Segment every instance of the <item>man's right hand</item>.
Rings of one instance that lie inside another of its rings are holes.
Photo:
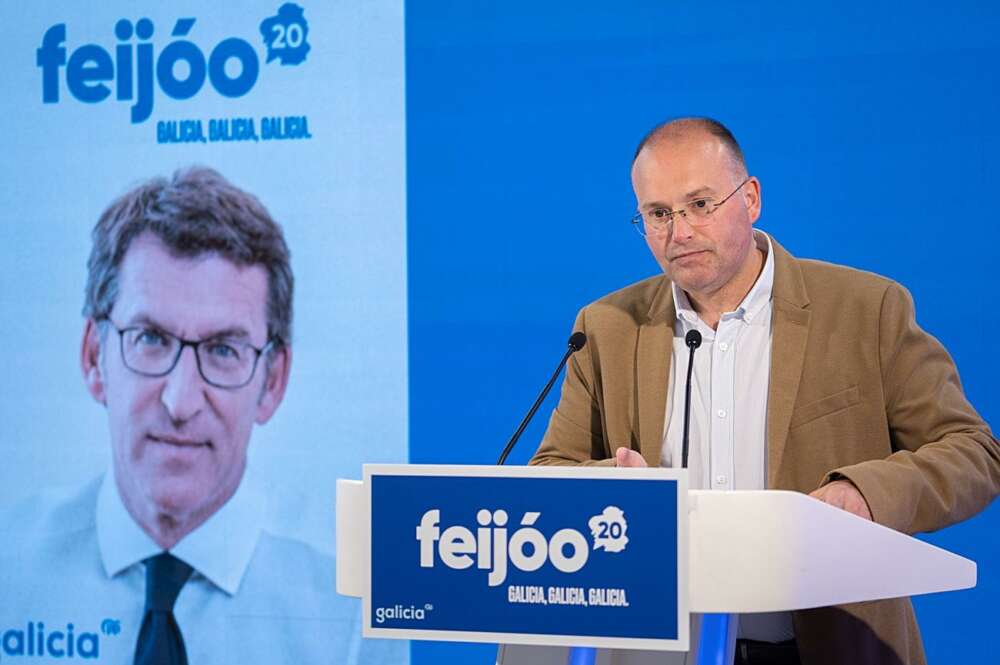
[[[641,454],[627,447],[620,447],[616,449],[615,458],[617,467],[630,467],[637,468],[648,467]]]

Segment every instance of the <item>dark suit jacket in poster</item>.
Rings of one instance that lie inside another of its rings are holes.
[[[767,406],[767,487],[808,493],[834,477],[848,477],[866,498],[875,521],[908,534],[936,530],[966,518],[983,509],[1000,490],[1000,449],[989,428],[964,397],[954,363],[942,345],[916,325],[912,300],[903,287],[880,276],[817,261],[796,259],[772,239],[775,257],[770,379]],[[621,445],[639,451],[650,466],[660,465],[675,313],[670,281],[662,274],[617,291],[583,308],[573,329],[587,334],[588,342],[569,364],[560,400],[532,464],[614,464],[613,451]],[[894,599],[795,612],[793,618],[800,653],[805,665],[888,663],[921,664],[926,660],[909,599]]]

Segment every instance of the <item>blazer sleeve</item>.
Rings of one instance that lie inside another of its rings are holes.
[[[550,419],[548,427],[539,447],[529,464],[534,465],[588,465],[615,466],[615,459],[611,457],[607,448],[598,388],[600,376],[594,366],[593,350],[596,340],[588,338],[588,342],[583,348],[572,355],[567,365],[559,402]],[[578,313],[573,331],[587,333],[585,308]]]
[[[1000,491],[1000,448],[989,428],[965,397],[954,362],[941,344],[917,325],[912,298],[903,287],[893,282],[883,295],[879,324],[879,359],[885,398],[886,415],[893,453],[885,459],[868,461],[837,469],[827,475],[826,482],[843,476],[856,485],[868,503],[875,521],[905,533],[933,531],[970,517],[985,508]]]

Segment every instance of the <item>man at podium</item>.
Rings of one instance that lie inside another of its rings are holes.
[[[658,125],[639,144],[631,170],[638,211],[633,221],[664,273],[621,289],[581,309],[573,329],[587,334],[588,344],[569,363],[560,401],[532,463],[681,467],[686,453],[691,488],[727,490],[778,489],[798,491],[905,533],[932,531],[975,515],[1000,491],[1000,449],[988,426],[965,399],[953,361],[941,344],[917,325],[912,300],[903,286],[881,276],[823,262],[795,258],[768,234],[753,228],[761,214],[761,182],[748,173],[738,142],[724,125],[707,118],[685,118]],[[786,613],[741,615],[737,662],[829,664],[923,663],[925,658],[912,607],[905,598]],[[689,408],[687,448],[684,444],[685,407]]]

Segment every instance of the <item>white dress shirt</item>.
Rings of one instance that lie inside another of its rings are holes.
[[[301,541],[274,533],[265,526],[266,497],[245,477],[234,496],[213,516],[176,545],[170,552],[196,570],[181,590],[173,610],[191,663],[324,663],[407,663],[409,645],[404,641],[361,639],[360,602],[335,594],[333,558]],[[15,659],[19,647],[31,662],[65,662],[72,632],[76,659],[98,650],[91,662],[131,665],[144,610],[145,568],[142,560],[162,551],[126,512],[110,472],[81,489],[43,493],[1,512],[0,523],[7,544],[0,553],[0,660]],[[54,649],[39,644],[39,634]]]
[[[702,320],[694,310],[686,293],[673,283],[676,316],[666,410],[666,424],[661,459],[661,466],[681,467],[683,441],[684,395],[690,352],[685,343],[686,334],[691,330],[700,331],[703,344],[695,351],[691,393],[688,466],[690,488],[695,489],[730,490],[757,490],[766,488],[767,476],[766,418],[771,348],[772,291],[774,276],[774,261],[770,238],[762,232],[755,232],[754,237],[758,248],[767,254],[764,265],[753,287],[734,311],[723,313],[715,331]],[[776,642],[794,637],[790,612],[741,615],[739,637]]]

